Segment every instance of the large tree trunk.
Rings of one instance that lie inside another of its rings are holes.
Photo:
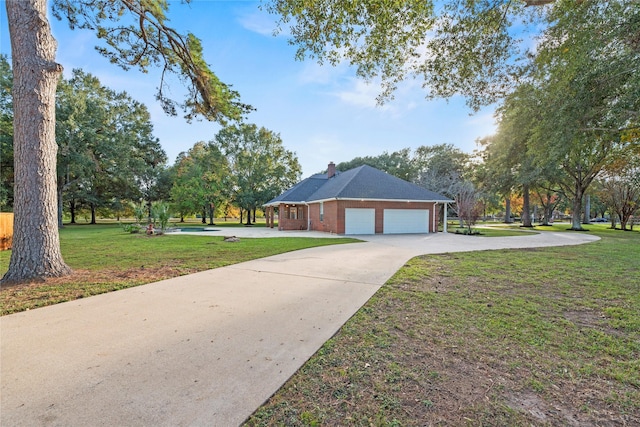
[[[210,203],[208,208],[209,210],[209,216],[210,220],[209,221],[209,225],[215,225],[214,221],[215,211],[215,205],[212,203]]]
[[[91,203],[90,206],[90,211],[91,217],[90,224],[96,224],[96,208],[94,203]]]
[[[511,223],[513,222],[511,218],[511,203],[510,198],[508,195],[505,199],[505,217],[504,222],[507,223]]]
[[[76,224],[76,203],[74,199],[73,199],[69,202],[70,214],[70,223],[72,224]]]
[[[55,139],[55,95],[57,82],[63,68],[55,62],[56,42],[52,35],[47,18],[47,0],[7,0],[6,4],[12,50],[14,122],[14,169],[15,175],[14,198],[14,227],[13,248],[7,273],[2,278],[3,283],[62,276],[72,273],[61,256],[57,217],[57,202],[56,165],[57,145]]]
[[[620,221],[621,226],[621,230],[625,231],[627,230],[627,226],[628,218],[624,218],[623,216]]]
[[[532,227],[532,224],[530,210],[530,194],[528,185],[523,185],[523,201],[522,224],[523,227]]]
[[[544,206],[544,211],[543,224],[541,225],[547,226],[551,225],[550,224],[551,219],[553,215],[553,206],[551,202],[548,203],[548,204]],[[551,195],[550,194],[549,197],[549,201],[551,197]]]
[[[582,231],[584,230],[581,224],[582,206],[582,199],[584,192],[584,188],[580,183],[576,181],[575,186],[574,197],[572,209],[572,225],[570,229],[576,231]]]

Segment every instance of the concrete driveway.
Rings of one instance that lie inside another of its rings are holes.
[[[439,234],[392,236],[358,236],[367,242],[309,249],[275,256],[12,315],[0,317],[0,424],[10,426],[148,426],[234,426],[241,423],[268,398],[328,339],[410,258],[420,254],[475,250],[580,244],[596,240],[595,236],[579,233],[545,233],[521,237],[487,238]],[[260,229],[222,229],[221,235],[249,236]],[[265,237],[276,230],[263,229]]]

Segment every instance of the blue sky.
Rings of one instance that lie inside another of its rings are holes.
[[[297,154],[305,176],[321,171],[331,161],[338,163],[359,156],[376,155],[409,147],[450,143],[469,153],[476,149],[475,139],[495,133],[495,124],[492,107],[471,115],[462,98],[428,101],[419,81],[407,81],[400,86],[393,100],[381,106],[375,105],[380,86],[367,84],[355,77],[354,71],[345,64],[337,67],[321,66],[310,60],[302,62],[294,60],[295,47],[288,45],[286,34],[274,38],[275,18],[259,10],[259,1],[194,0],[188,6],[173,1],[168,15],[173,26],[181,33],[192,32],[202,40],[205,58],[219,78],[239,92],[242,100],[258,109],[248,116],[247,121],[279,133],[286,148]],[[157,69],[145,75],[134,69],[125,71],[111,64],[94,50],[97,40],[91,31],[69,30],[67,23],[51,17],[53,32],[58,42],[58,62],[63,65],[66,77],[76,67],[97,76],[103,84],[117,91],[125,91],[134,98],[146,104],[151,114],[155,132],[172,163],[180,152],[188,150],[196,141],[210,141],[221,127],[217,123],[195,122],[189,125],[182,117],[167,117],[154,99],[159,80]],[[0,0],[0,52],[10,54],[5,3]],[[181,86],[176,82],[172,87],[173,93],[181,100]]]

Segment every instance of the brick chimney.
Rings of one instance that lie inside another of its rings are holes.
[[[332,162],[331,162],[328,164],[327,177],[329,179],[336,175],[336,168],[334,163]]]

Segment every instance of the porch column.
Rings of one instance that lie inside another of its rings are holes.
[[[271,228],[275,227],[274,226],[274,210],[275,210],[274,206],[270,206],[269,213],[270,223],[269,221],[270,227]]]
[[[443,232],[446,233],[447,233],[447,224],[448,220],[447,215],[447,211],[448,203],[445,202],[444,205],[444,209],[443,228]]]

